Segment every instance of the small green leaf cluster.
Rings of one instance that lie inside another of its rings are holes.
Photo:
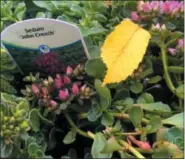
[[[26,8],[25,4],[24,2],[14,1],[7,1],[3,0],[2,2],[1,0],[1,31],[10,24],[13,23],[23,20],[25,16]]]
[[[20,138],[20,134],[28,131],[30,128],[26,113],[27,112],[29,111],[29,104],[27,100],[22,98],[18,100],[18,98],[8,94],[2,93],[1,94],[1,109],[2,107],[1,114],[2,120],[1,133],[1,137],[7,145],[8,144],[15,143],[15,142],[17,138]]]
[[[14,80],[14,76],[12,75],[16,72],[16,68],[15,64],[10,58],[6,52],[2,52],[2,50],[0,56],[1,61],[0,66],[0,75],[1,73],[0,80],[0,92],[13,93],[15,94],[17,92],[15,88],[10,84],[11,83],[9,82]]]

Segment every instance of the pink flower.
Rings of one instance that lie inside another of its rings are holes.
[[[159,11],[162,15],[164,13],[163,4],[165,3],[163,1],[159,1]]]
[[[77,83],[74,83],[72,86],[72,92],[74,96],[78,95],[79,93],[79,88]]]
[[[137,141],[137,143],[134,143],[140,148],[146,150],[150,150],[151,148],[150,144],[147,142],[141,141]]]
[[[73,71],[72,67],[68,66],[67,65],[66,71],[66,75],[71,75]]]
[[[179,48],[179,49],[184,47],[184,39],[179,39],[178,42],[177,48]]]
[[[84,92],[86,87],[86,84],[85,84],[80,88],[81,92]]]
[[[68,84],[72,82],[71,81],[69,77],[65,76],[64,75],[63,80],[64,84]]]
[[[180,12],[184,12],[184,1],[181,1],[179,4],[179,8]]]
[[[63,83],[62,76],[58,74],[57,73],[55,80],[55,84],[56,88],[60,89],[64,84]]]
[[[143,4],[143,11],[146,12],[150,12],[151,10],[151,8],[149,2],[147,2]]]
[[[174,48],[168,48],[168,52],[172,55],[174,55],[172,56],[176,55],[176,49]]]
[[[158,22],[155,26],[153,23],[151,29],[154,30],[160,30],[161,28],[159,23]]]
[[[38,95],[40,91],[39,90],[38,86],[36,84],[32,84],[32,90],[35,95]]]
[[[69,94],[68,89],[64,89],[59,91],[59,95],[58,95],[61,100],[67,100],[69,96]]]
[[[57,105],[56,101],[52,100],[50,100],[50,104],[52,107],[56,107]]]
[[[174,14],[178,13],[180,8],[179,7],[179,2],[177,1],[166,1],[165,3],[164,1],[163,8],[163,12],[166,14],[170,14],[174,15]]]
[[[137,10],[140,11],[144,10],[143,9],[143,7],[144,1],[139,1],[137,6]]]
[[[159,8],[159,2],[157,1],[152,1],[150,4],[150,8],[155,11],[157,11]]]
[[[163,6],[163,13],[164,13],[168,14],[170,11],[170,9],[168,3],[165,2]]]
[[[137,12],[131,12],[131,19],[134,21],[138,21],[139,20],[139,16],[138,16]]]
[[[134,136],[128,136],[129,140],[130,140],[136,145],[140,148],[146,150],[150,150],[151,148],[150,144],[148,142],[144,141],[142,141],[136,140]]]
[[[48,94],[48,92],[47,88],[43,87],[42,86],[42,90],[41,88],[43,94],[46,95]]]

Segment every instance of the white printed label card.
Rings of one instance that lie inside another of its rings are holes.
[[[62,21],[53,19],[43,18],[36,18],[38,19],[33,19],[22,21],[11,25],[1,32],[1,42],[4,47],[17,65],[22,74],[27,74],[30,72],[40,72],[45,74],[49,74],[60,73],[68,65],[74,66],[78,64],[86,61],[88,57],[88,51],[79,28],[69,23]]]

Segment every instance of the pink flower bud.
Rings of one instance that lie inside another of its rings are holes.
[[[72,85],[72,89],[71,89],[74,96],[78,95],[79,93],[79,88],[77,83],[75,83]]]
[[[146,12],[150,12],[151,10],[151,8],[149,2],[147,2],[143,4],[143,11]]]
[[[184,1],[181,1],[179,4],[179,9],[181,13],[184,12]]]
[[[168,52],[172,55],[174,55],[172,56],[176,55],[176,49],[174,48],[168,48]]]
[[[178,42],[177,48],[179,48],[179,49],[184,47],[184,39],[179,39]]]
[[[69,96],[69,94],[68,89],[64,89],[59,91],[59,95],[58,95],[61,100],[67,100]]]
[[[137,12],[131,12],[131,19],[134,21],[138,21],[139,20],[139,16],[138,16]]]
[[[60,89],[64,84],[63,83],[61,75],[57,74],[55,80],[55,84],[56,88]]]
[[[71,81],[69,77],[65,76],[64,75],[63,80],[64,84],[68,84],[72,82]]]
[[[159,8],[159,2],[157,1],[152,1],[150,4],[150,8],[155,11],[157,11]]]
[[[161,30],[160,24],[158,22],[155,26],[153,23],[151,29],[154,30]]]
[[[35,95],[38,95],[40,91],[39,90],[38,86],[36,84],[32,84],[32,90]]]
[[[164,2],[163,1],[159,1],[159,13],[163,14],[164,12],[163,6]]]
[[[129,137],[128,135],[128,138],[129,140],[140,148],[146,150],[150,150],[151,148],[150,144],[148,142],[144,141],[140,141],[135,139],[135,137],[130,135]]]
[[[151,148],[150,144],[147,142],[141,141],[137,141],[137,144],[136,145],[140,148],[146,150],[150,150]]]
[[[167,0],[165,3],[164,1],[163,8],[163,13],[168,14],[170,13],[170,9],[169,2]]]
[[[86,84],[84,84],[80,89],[81,92],[84,92],[86,87]]]
[[[56,101],[52,100],[50,100],[50,103],[51,107],[56,107],[57,105]]]
[[[178,14],[179,12],[179,8],[177,8],[171,11],[171,15],[174,16]]]
[[[72,67],[68,66],[67,65],[66,71],[66,75],[71,75],[73,71]]]
[[[44,95],[47,95],[48,93],[48,92],[47,88],[43,87],[42,88],[41,90]]]
[[[144,1],[139,1],[138,4],[137,9],[138,11],[142,11],[143,9],[143,7]]]

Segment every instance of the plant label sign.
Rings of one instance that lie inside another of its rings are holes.
[[[17,66],[22,74],[27,74],[30,72],[40,72],[46,74],[55,74],[60,72],[64,70],[67,65],[73,66],[82,63],[86,60],[88,56],[88,52],[81,33],[78,27],[66,22],[58,20],[53,19],[41,18],[36,19],[32,19],[19,22],[9,26],[1,34],[1,41],[2,45],[15,62]]]

